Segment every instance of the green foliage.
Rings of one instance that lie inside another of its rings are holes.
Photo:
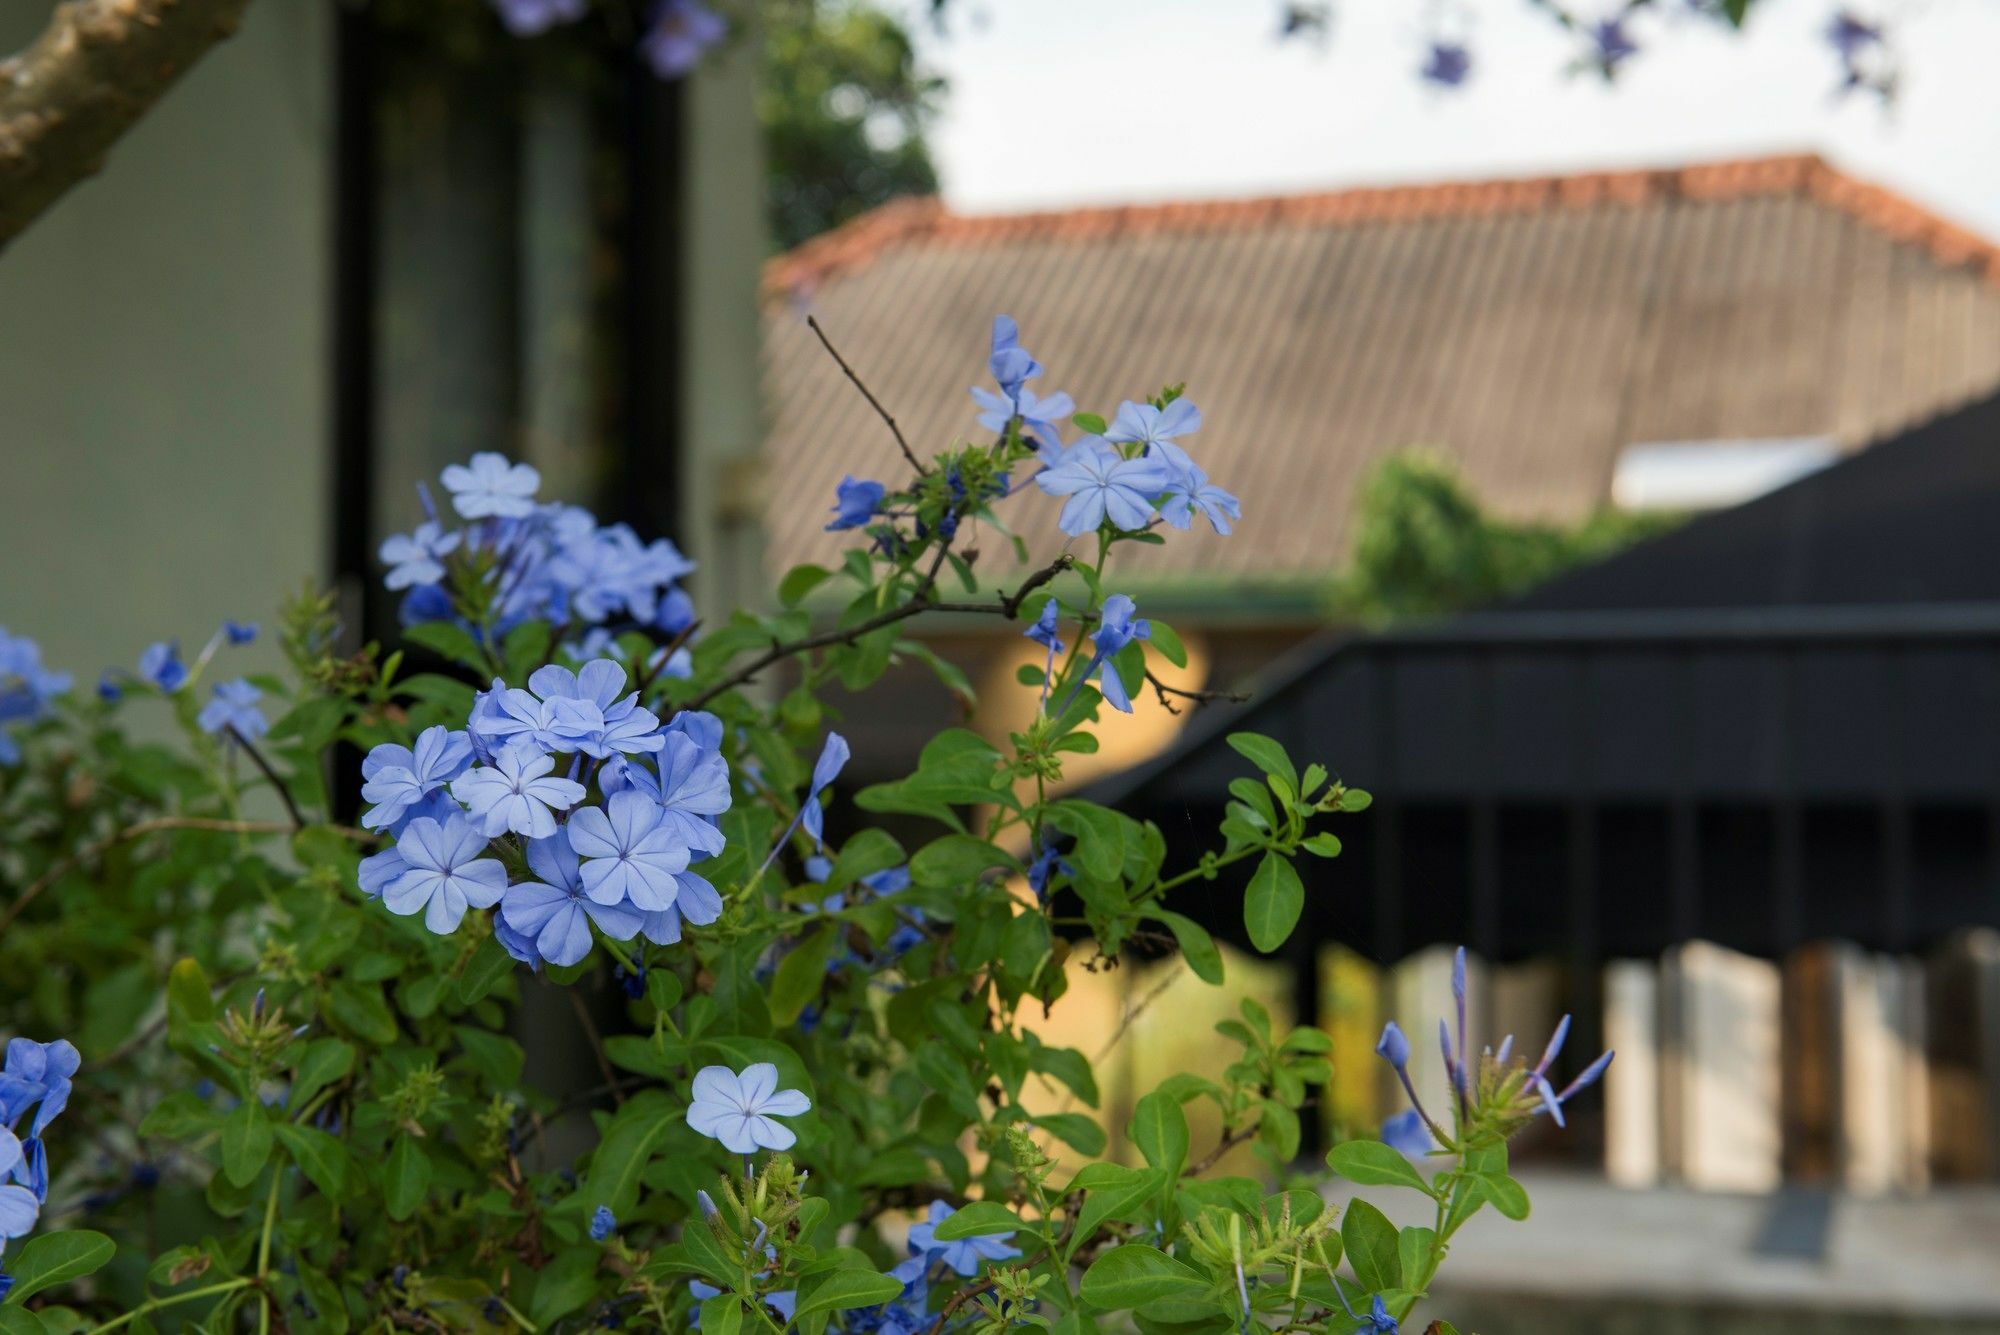
[[[1364,482],[1356,508],[1349,568],[1331,591],[1331,609],[1337,617],[1376,621],[1450,613],[1517,595],[1571,568],[1596,560],[1677,525],[1680,515],[1601,510],[1573,526],[1502,519],[1483,509],[1451,463],[1419,451],[1382,459]]]
[[[776,245],[786,249],[896,197],[934,194],[938,182],[924,136],[937,111],[945,83],[919,66],[909,35],[898,18],[874,4],[837,0],[769,0],[760,7],[765,39],[765,77],[757,105],[765,142],[769,222]]]

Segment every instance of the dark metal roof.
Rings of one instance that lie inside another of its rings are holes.
[[[1189,443],[1214,478],[1241,494],[1247,518],[1232,538],[1202,534],[1133,556],[1126,575],[1243,581],[1323,576],[1342,562],[1356,484],[1384,453],[1418,444],[1455,456],[1477,494],[1513,517],[1574,518],[1605,502],[1617,452],[1642,440],[1828,436],[1851,448],[2000,386],[2000,269],[1991,246],[1813,158],[1780,158],[1682,169],[997,218],[956,218],[929,202],[894,205],[773,263],[765,339],[771,424],[766,446],[770,567],[837,556],[840,542],[820,530],[842,474],[894,476],[895,444],[802,324],[809,306],[922,450],[977,431],[966,387],[980,377],[991,315],[1011,312],[1050,373],[1038,385],[1102,410],[1160,388],[1143,377],[1185,379],[1210,424]],[[1053,507],[1034,493],[1009,503],[1020,531],[1053,533]]]

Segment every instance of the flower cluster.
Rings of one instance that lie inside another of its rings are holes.
[[[19,764],[21,753],[13,732],[48,716],[54,698],[68,690],[71,683],[69,675],[51,671],[43,666],[39,647],[36,642],[25,637],[10,636],[4,627],[0,627],[0,767]]]
[[[665,538],[643,543],[627,524],[602,525],[582,507],[536,501],[541,477],[534,467],[483,451],[464,464],[447,467],[440,477],[461,526],[449,527],[425,487],[418,490],[427,517],[410,533],[391,536],[380,548],[387,589],[404,593],[400,615],[405,625],[454,620],[481,637],[498,637],[527,620],[608,629],[612,623],[651,627],[676,636],[693,624],[693,605],[677,582],[695,566]]]
[[[48,1196],[49,1175],[43,1132],[67,1106],[73,1078],[81,1065],[78,1050],[66,1040],[40,1043],[17,1037],[8,1043],[0,1075],[0,1254],[8,1242],[25,1236],[34,1228]],[[0,1273],[0,1300],[4,1298],[13,1281]],[[22,1135],[23,1122],[32,1111],[33,1117]]]
[[[1392,1066],[1411,1104],[1411,1109],[1384,1122],[1382,1140],[1414,1156],[1440,1148],[1452,1149],[1486,1140],[1505,1140],[1533,1117],[1546,1112],[1559,1126],[1564,1124],[1563,1104],[1601,1077],[1614,1056],[1609,1050],[1599,1056],[1559,1092],[1547,1074],[1565,1043],[1571,1020],[1563,1015],[1538,1062],[1531,1068],[1515,1055],[1512,1035],[1473,1059],[1466,1040],[1468,991],[1465,950],[1461,947],[1454,956],[1452,987],[1456,1003],[1456,1030],[1440,1017],[1439,1037],[1453,1102],[1456,1129],[1450,1132],[1423,1107],[1407,1069],[1411,1051],[1408,1039],[1393,1020],[1386,1024],[1375,1051]]]
[[[530,964],[577,964],[592,950],[592,927],[616,942],[642,937],[660,945],[680,941],[683,920],[699,926],[714,921],[723,907],[717,890],[690,864],[722,852],[725,840],[715,820],[732,802],[721,722],[706,712],[683,712],[664,725],[627,690],[627,671],[613,659],[597,659],[575,672],[553,664],[537,670],[522,689],[499,680],[477,695],[465,730],[429,727],[411,745],[376,745],[363,762],[364,825],[395,835],[395,845],[362,861],[361,888],[395,914],[423,914],[427,928],[442,935],[456,930],[469,908],[498,908],[494,931],[511,955]],[[494,841],[506,841],[523,857],[531,878],[512,885]]]
[[[653,7],[639,46],[640,53],[658,78],[669,80],[679,79],[692,71],[706,52],[729,34],[726,21],[695,0],[660,0]],[[587,0],[493,0],[494,8],[507,30],[517,37],[536,36],[555,27],[581,20],[588,10]]]

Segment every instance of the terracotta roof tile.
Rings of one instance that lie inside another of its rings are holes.
[[[1987,241],[1807,155],[1679,168],[966,218],[925,199],[883,207],[770,263],[766,345],[771,406],[769,560],[776,570],[838,550],[819,527],[842,473],[892,475],[894,443],[804,329],[798,310],[808,303],[922,451],[976,431],[965,387],[981,379],[990,316],[1007,310],[1049,371],[1037,388],[1070,390],[1081,406],[1104,412],[1153,388],[1134,377],[1185,379],[1209,420],[1194,452],[1217,480],[1243,496],[1246,521],[1232,539],[1197,536],[1143,552],[1137,564],[1157,572],[1234,579],[1315,574],[1339,565],[1356,483],[1384,452],[1419,444],[1452,454],[1483,496],[1515,516],[1576,517],[1605,500],[1617,452],[1635,441],[1826,434],[1855,445],[2000,384],[2000,251]],[[1009,501],[1018,530],[1052,535],[1054,506],[1035,494]]]

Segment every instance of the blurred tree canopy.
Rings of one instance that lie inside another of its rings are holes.
[[[1335,582],[1330,609],[1340,618],[1379,621],[1460,611],[1521,593],[1570,568],[1595,560],[1679,524],[1685,516],[1660,512],[1634,513],[1605,508],[1575,526],[1508,520],[1487,513],[1451,462],[1421,450],[1392,455],[1377,464],[1360,490],[1350,569]]]
[[[908,31],[894,15],[861,0],[768,0],[763,9],[767,72],[758,107],[766,141],[769,214],[774,243],[785,249],[898,196],[934,193],[938,181],[925,137],[945,90],[945,82],[921,69]]]

